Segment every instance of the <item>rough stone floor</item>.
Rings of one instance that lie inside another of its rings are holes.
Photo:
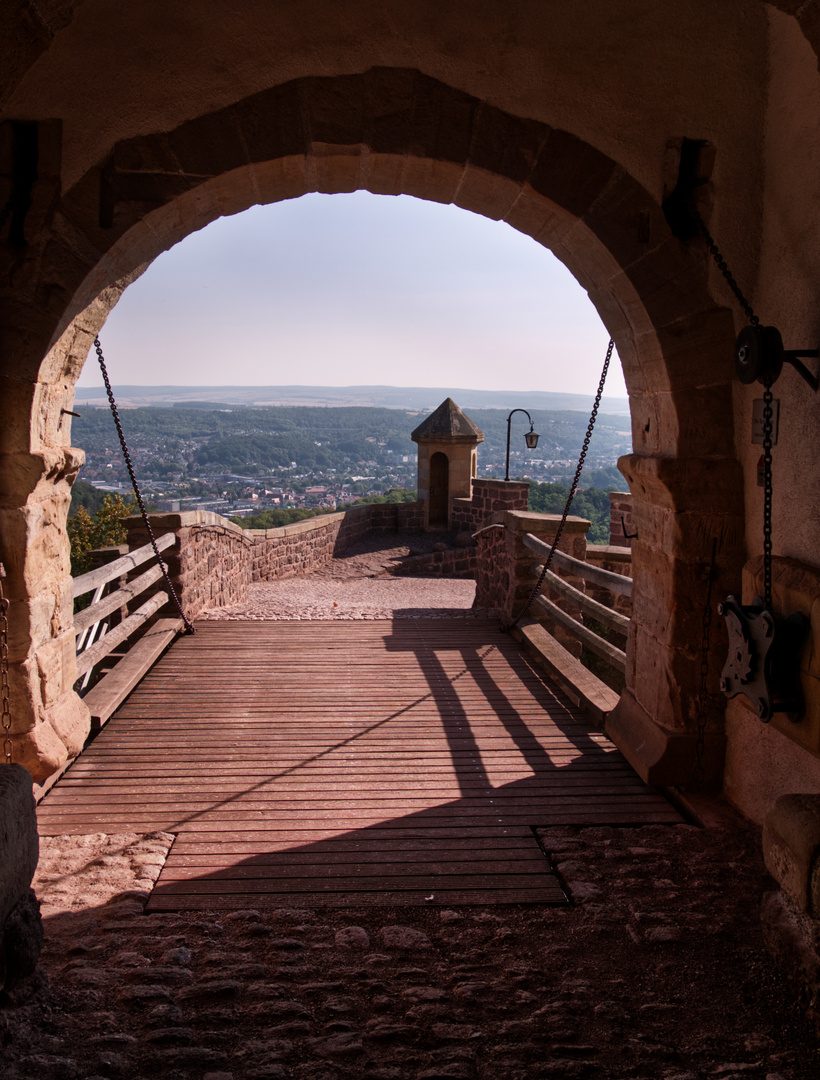
[[[396,535],[387,540],[379,537],[367,539],[347,550],[342,557],[333,559],[329,565],[311,574],[285,580],[251,585],[247,600],[240,604],[203,613],[199,619],[269,620],[274,619],[338,619],[345,620],[484,615],[488,612],[470,612],[475,590],[475,581],[435,578],[390,576],[393,571],[415,556],[429,553],[436,546],[452,546],[454,537],[448,533]]]
[[[711,827],[557,828],[538,832],[573,901],[566,907],[507,906],[430,909],[415,907],[321,908],[145,915],[145,903],[172,839],[168,834],[44,838],[35,886],[43,907],[46,941],[39,970],[28,982],[0,998],[0,1076],[5,1080],[268,1080],[281,1077],[296,1080],[527,1080],[544,1077],[566,1080],[815,1080],[820,1073],[819,1042],[765,952],[760,923],[761,899],[774,886],[763,869],[758,831],[724,811]]]

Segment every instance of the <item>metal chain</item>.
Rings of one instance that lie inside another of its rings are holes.
[[[764,608],[768,611],[772,611],[772,503],[773,491],[772,474],[773,396],[771,388],[772,380],[764,382],[763,438],[764,482],[763,536]],[[703,234],[710,252],[718,268],[740,304],[751,325],[758,326],[760,321],[737,284],[696,206],[690,202],[689,209]]]
[[[10,736],[11,723],[10,700],[9,672],[8,633],[8,617],[9,601],[4,595],[2,582],[5,577],[5,570],[0,563],[0,723],[2,727],[3,739],[3,759],[5,764],[12,764],[12,744]]]
[[[600,380],[586,433],[575,473],[561,519],[552,542],[550,551],[537,582],[523,607],[507,629],[512,630],[527,613],[536,597],[540,592],[550,568],[567,520],[573,499],[575,495],[592,435],[615,343],[614,339],[610,339],[607,350]]]
[[[184,611],[171,579],[166,565],[160,554],[139,487],[122,427],[108,375],[99,337],[95,337],[94,344],[110,406],[126,466],[128,470],[134,492],[148,536],[169,591],[179,611],[188,634],[195,634],[195,628]]]
[[[715,242],[694,202],[689,202],[689,209],[700,229],[707,243],[707,247],[723,277],[740,304],[750,323],[754,326],[758,326],[760,321],[745,297],[730,271],[727,264]]]
[[[772,513],[773,491],[772,469],[773,425],[773,396],[770,380],[764,387],[763,432],[763,465],[764,493],[763,526],[764,609],[772,612]]]
[[[712,613],[711,599],[713,583],[716,577],[716,562],[717,540],[715,537],[712,541],[712,548],[706,595],[703,609],[700,674],[700,682],[697,703],[696,776],[696,790],[700,790],[705,780],[705,771],[703,762],[705,750],[705,733],[707,718],[709,659],[711,635]]]

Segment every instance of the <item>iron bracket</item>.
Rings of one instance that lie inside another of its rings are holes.
[[[809,621],[800,613],[794,613],[783,619],[765,609],[762,597],[755,597],[751,605],[742,606],[731,594],[717,609],[726,621],[729,643],[728,656],[721,675],[720,690],[730,699],[742,694],[746,696],[760,719],[767,723],[775,713],[785,713],[792,722],[801,720],[804,705],[800,676],[800,654]]]

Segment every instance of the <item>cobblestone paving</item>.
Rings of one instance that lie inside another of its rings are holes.
[[[315,575],[307,575],[299,578],[250,585],[246,601],[227,608],[203,612],[198,618],[202,620],[372,620],[390,618],[451,618],[455,616],[487,617],[488,611],[471,610],[476,582],[427,578],[358,578],[342,581]]]
[[[384,547],[385,539],[373,538],[356,545],[321,569],[310,574],[279,581],[257,583],[250,586],[247,599],[240,604],[204,612],[197,618],[208,620],[312,620],[316,619],[361,620],[392,618],[443,617],[471,615],[485,617],[491,613],[471,609],[475,594],[475,581],[417,577],[389,577],[391,570],[411,556],[427,553],[445,542],[436,537],[451,535],[434,533],[391,536],[388,547]]]
[[[528,1080],[532,1078],[654,1080],[815,1080],[820,1073],[817,1045],[762,948],[759,925],[760,897],[771,885],[762,867],[757,831],[737,822],[725,827],[568,828],[540,830],[542,842],[575,900],[568,908],[508,907],[311,909],[143,915],[145,901],[172,838],[168,835],[45,839],[36,885],[45,914],[46,944],[39,973],[0,1009],[0,1072],[5,1080],[149,1080],[275,1080]]]

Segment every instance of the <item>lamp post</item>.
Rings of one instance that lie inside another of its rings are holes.
[[[510,455],[511,419],[515,412],[523,412],[527,417],[530,422],[530,430],[524,435],[526,443],[528,449],[535,449],[538,443],[539,435],[534,432],[534,427],[532,419],[527,410],[518,408],[512,410],[508,416],[507,425],[506,464],[505,481],[509,481]]]

